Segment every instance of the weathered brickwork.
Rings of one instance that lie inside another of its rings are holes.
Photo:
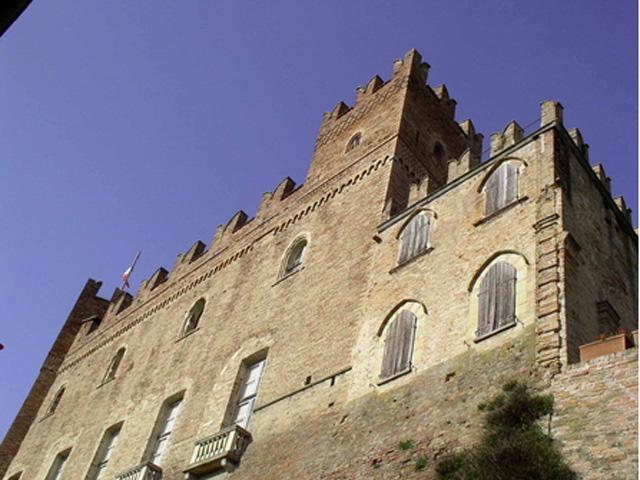
[[[556,400],[552,424],[552,435],[562,440],[560,448],[583,479],[632,479],[638,477],[638,400],[637,396],[638,378],[638,357],[636,348],[608,356],[601,357],[584,364],[573,365],[555,379],[550,390]]]
[[[243,364],[267,357],[249,429],[253,439],[236,470],[224,474],[237,479],[305,479],[432,478],[436,460],[444,453],[468,445],[476,439],[481,420],[476,405],[492,396],[508,379],[520,378],[559,397],[553,434],[583,474],[588,461],[603,479],[611,442],[623,442],[613,469],[620,478],[630,478],[637,460],[625,443],[634,427],[618,438],[609,426],[599,429],[589,450],[581,450],[571,418],[575,412],[605,423],[613,410],[631,417],[633,405],[617,400],[600,414],[600,405],[574,407],[590,394],[575,365],[578,345],[597,339],[606,300],[621,318],[620,326],[632,331],[636,322],[637,237],[626,217],[587,162],[586,150],[578,134],[565,131],[558,102],[542,102],[539,127],[527,136],[515,121],[491,137],[491,159],[480,164],[481,139],[470,120],[455,122],[455,103],[444,86],[432,88],[426,84],[428,67],[414,49],[395,63],[389,82],[374,76],[358,93],[353,108],[341,103],[323,118],[306,182],[298,187],[288,177],[262,198],[253,219],[240,210],[216,230],[210,246],[196,241],[169,269],[159,267],[134,295],[116,290],[109,301],[96,297],[97,287],[82,294],[57,342],[55,362],[48,361],[3,444],[0,477],[7,479],[21,471],[24,479],[44,479],[57,453],[71,448],[63,479],[85,479],[106,429],[123,422],[105,474],[108,479],[145,461],[163,402],[182,394],[183,401],[162,461],[163,479],[182,479],[192,457],[195,442],[224,430],[233,414]],[[488,270],[504,261],[515,269],[513,321],[486,337],[478,335],[480,284]],[[410,369],[383,382],[380,375],[387,326],[401,309],[415,316]],[[620,399],[635,395],[636,386],[628,377],[637,350],[591,365],[593,384],[603,385],[617,375],[625,378],[614,395]],[[507,164],[517,166],[517,199],[487,214],[485,199],[488,180]],[[428,249],[398,266],[399,236],[419,211],[429,216]],[[307,242],[300,268],[283,277],[283,265],[292,244],[303,237]],[[196,329],[183,336],[186,315],[200,298],[207,302]],[[114,379],[103,383],[108,366],[119,349],[126,349]],[[54,396],[64,386],[65,392],[53,414],[46,415]],[[80,322],[93,314],[101,318],[99,326]],[[580,220],[591,213],[599,217],[594,223]],[[355,134],[361,141],[352,148],[346,148]]]

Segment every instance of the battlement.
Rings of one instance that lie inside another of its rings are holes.
[[[356,96],[354,105],[350,106],[343,101],[339,101],[331,111],[324,113],[320,132],[327,129],[333,128],[338,120],[342,119],[345,115],[359,108],[363,107],[377,95],[382,95],[388,91],[390,86],[399,86],[406,82],[410,79],[422,84],[426,82],[429,69],[429,64],[422,62],[421,54],[412,48],[402,59],[396,59],[393,63],[391,80],[385,81],[376,73],[364,86],[356,86]]]
[[[385,154],[400,157],[405,166],[413,160],[415,171],[425,172],[420,178],[412,177],[406,187],[407,200],[413,203],[452,182],[480,165],[483,135],[477,132],[472,121],[467,119],[458,123],[454,121],[456,103],[444,84],[431,88],[426,83],[429,67],[416,50],[411,50],[402,58],[394,61],[390,80],[386,81],[376,74],[363,86],[356,87],[356,102],[352,107],[341,101],[329,113],[325,113],[318,137],[332,149],[336,163],[340,166],[339,157],[345,157],[352,161],[351,152],[345,152],[340,139],[346,139],[354,132],[362,133],[362,142],[372,141],[380,143],[380,132],[371,132],[381,124],[387,123],[386,135],[413,137],[401,144],[399,140]],[[241,210],[234,213],[226,223],[217,226],[209,246],[198,239],[185,253],[179,253],[170,271],[160,265],[148,279],[142,280],[135,296],[117,288],[108,302],[105,317],[116,317],[132,305],[140,305],[156,295],[156,289],[179,280],[204,263],[219,257],[222,266],[241,256],[240,251],[250,247],[254,232],[265,232],[274,228],[272,219],[282,216],[277,223],[286,226],[326,203],[326,199],[342,190],[342,186],[330,190],[330,194],[304,205],[297,205],[297,199],[322,190],[316,180],[298,186],[291,177],[284,177],[272,191],[263,193],[254,218]],[[525,129],[513,119],[501,131],[491,135],[491,158],[525,139]],[[540,128],[554,123],[562,127],[564,109],[559,102],[548,100],[540,104]],[[568,132],[575,146],[586,156],[588,148],[578,128]],[[611,185],[601,164],[592,167],[596,176],[611,194]],[[627,220],[631,222],[630,211],[622,197],[616,197],[614,201]],[[446,124],[445,131],[439,131],[430,124],[432,114],[436,124]],[[378,112],[378,106],[396,95],[395,99]],[[435,155],[443,166],[439,173],[435,171],[440,166],[432,160]],[[334,181],[334,177],[319,176],[327,183]],[[287,211],[289,205],[295,205],[295,211]],[[353,151],[358,151],[362,145],[357,145]],[[312,161],[317,161],[317,150]]]

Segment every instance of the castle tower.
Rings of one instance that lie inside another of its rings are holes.
[[[341,102],[322,119],[306,181],[299,187],[288,177],[262,196],[254,218],[240,210],[215,229],[212,243],[193,242],[169,269],[159,266],[133,296],[117,288],[109,300],[97,297],[99,282],[87,283],[2,446],[0,477],[7,480],[67,478],[149,480],[231,478],[235,480],[435,478],[434,465],[447,453],[470,446],[480,435],[478,404],[494,396],[505,383],[517,377],[556,397],[550,431],[578,473],[600,478],[637,478],[637,350],[626,332],[637,331],[637,240],[624,199],[610,196],[614,188],[601,165],[589,166],[587,146],[578,130],[565,130],[561,105],[554,101],[541,102],[539,125],[527,132],[514,120],[492,136],[490,159],[480,162],[482,139],[469,120],[455,122],[455,103],[444,86],[431,88],[426,82],[428,67],[414,49],[394,63],[390,80],[376,76],[358,90],[352,108]],[[618,352],[590,360],[583,355],[590,343],[614,334]],[[584,425],[595,425],[586,445]]]
[[[412,189],[423,195],[433,192],[446,184],[448,177],[448,166],[450,159],[458,159],[467,148],[472,149],[474,158],[471,166],[478,165],[481,146],[482,136],[476,134],[470,122],[461,127],[454,119],[456,102],[449,95],[446,87],[442,85],[434,89],[427,85],[428,66],[416,50],[411,50],[401,59],[394,61],[391,79],[385,82],[376,74],[366,85],[357,88],[355,104],[351,107],[340,101],[331,112],[325,114],[316,139],[314,152],[305,184],[310,188],[326,181],[366,155],[388,156],[394,160],[385,199],[386,215],[393,215],[407,206]]]

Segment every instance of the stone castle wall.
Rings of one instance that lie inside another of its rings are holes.
[[[432,475],[434,462],[446,451],[468,445],[476,438],[480,421],[476,404],[493,396],[507,380],[518,377],[546,389],[550,384],[566,404],[561,380],[573,381],[570,373],[550,377],[568,364],[566,337],[571,334],[565,304],[574,301],[565,288],[563,237],[566,215],[565,184],[557,180],[558,146],[567,140],[555,102],[543,103],[541,128],[525,138],[515,122],[492,138],[492,160],[478,165],[479,137],[469,121],[459,125],[452,119],[455,104],[444,87],[433,90],[424,84],[427,69],[414,50],[395,63],[392,79],[385,83],[375,76],[359,94],[354,108],[339,104],[323,121],[306,183],[298,188],[287,178],[263,198],[253,220],[241,211],[217,229],[211,246],[196,242],[169,270],[159,268],[134,296],[116,290],[98,329],[90,334],[88,324],[81,327],[32,413],[30,425],[22,429],[21,443],[4,478],[24,470],[24,478],[44,478],[57,452],[72,448],[65,471],[69,478],[84,478],[106,429],[123,421],[118,443],[108,466],[107,478],[141,463],[163,401],[179,393],[185,396],[162,466],[164,479],[182,479],[197,440],[221,430],[242,360],[267,351],[265,371],[249,429],[254,439],[232,479],[305,479],[408,478]],[[517,269],[516,322],[512,328],[476,342],[478,278],[491,264],[506,259]],[[417,325],[411,371],[389,382],[380,384],[384,324],[400,306],[416,313]],[[504,161],[520,165],[519,200],[496,214],[485,216],[482,187],[490,174]],[[429,250],[401,266],[397,265],[398,235],[411,216],[423,210],[432,216]],[[303,235],[308,241],[301,270],[280,279],[281,266],[290,244]],[[201,297],[207,301],[197,329],[186,337],[180,336],[188,310]],[[127,348],[115,380],[101,384],[112,357],[121,347]],[[54,394],[63,386],[67,389],[54,415],[44,415]],[[363,142],[353,151],[345,151],[346,142],[359,131]],[[429,461],[424,470],[415,471],[415,461],[422,455]],[[438,141],[444,146],[442,159],[433,154]],[[403,449],[398,444],[410,440],[411,447]]]
[[[555,378],[550,389],[555,401],[551,434],[558,442],[562,452],[575,470],[584,480],[607,479],[635,479],[638,475],[638,348],[598,358],[586,363],[573,365]]]

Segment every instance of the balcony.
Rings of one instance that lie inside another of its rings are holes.
[[[252,440],[250,433],[241,427],[234,425],[223,430],[214,435],[207,437],[196,442],[193,455],[189,467],[183,471],[187,474],[187,478],[198,478],[198,476],[211,473],[222,470],[231,471],[237,466],[245,450]]]
[[[150,462],[145,463],[130,469],[116,476],[116,480],[162,480],[162,469],[156,465]]]

